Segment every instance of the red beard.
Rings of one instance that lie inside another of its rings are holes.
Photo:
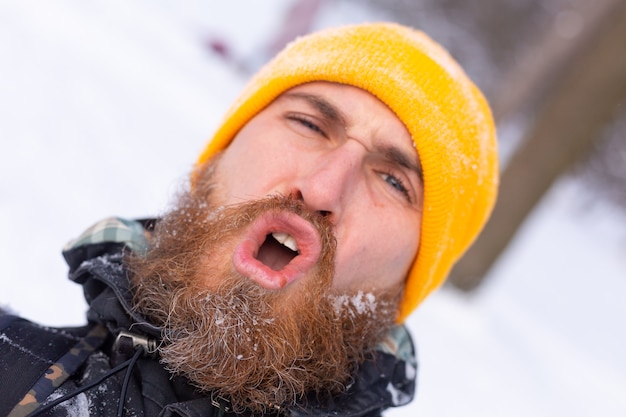
[[[222,209],[211,206],[212,170],[208,169],[192,191],[181,196],[176,207],[157,224],[151,248],[145,256],[134,255],[128,258],[137,310],[163,328],[163,342],[159,350],[162,362],[173,374],[183,374],[197,387],[228,399],[235,410],[247,409],[254,412],[291,405],[308,393],[320,395],[340,393],[350,382],[350,375],[394,322],[398,301],[383,294],[337,294],[332,291],[335,244],[331,225],[319,214],[308,211],[300,201],[286,197],[272,197]],[[319,235],[321,251],[313,267],[302,276],[280,289],[268,290],[237,271],[233,264],[233,252],[252,223],[267,212],[294,213],[312,224]]]

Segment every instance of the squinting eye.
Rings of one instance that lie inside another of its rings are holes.
[[[326,133],[317,125],[307,118],[304,117],[299,115],[291,115],[287,116],[288,119],[300,124],[306,128],[325,137],[327,137]]]
[[[387,184],[388,184],[397,191],[403,194],[406,199],[410,202],[410,197],[408,189],[406,188],[401,180],[393,175],[392,174],[384,172],[380,174]]]
[[[303,119],[302,119],[298,121],[306,127],[316,132],[322,133],[320,132],[322,132],[320,128],[316,125],[307,120]]]

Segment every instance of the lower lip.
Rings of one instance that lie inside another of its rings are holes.
[[[236,248],[233,255],[233,264],[237,272],[251,279],[264,288],[270,290],[278,290],[299,279],[312,269],[319,257],[321,250],[321,242],[319,233],[313,225],[296,214],[288,212],[271,212],[262,215],[253,222],[246,231],[246,237]],[[268,234],[273,232],[284,232],[293,236],[298,243],[299,253],[293,260],[282,269],[278,271],[273,270],[256,259],[258,250]]]

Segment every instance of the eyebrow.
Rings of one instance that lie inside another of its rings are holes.
[[[336,122],[346,126],[346,118],[342,112],[335,106],[324,98],[317,95],[297,92],[292,92],[284,95],[284,97],[290,98],[301,99],[305,100],[310,105],[320,112],[325,118],[332,122]]]
[[[298,92],[284,93],[284,97],[292,99],[302,99],[317,110],[329,121],[339,123],[346,127],[346,118],[340,109],[319,95]],[[416,173],[416,174],[423,184],[423,171],[418,157],[416,162],[402,150],[394,145],[375,145],[375,150],[386,157],[390,161]]]
[[[406,153],[395,146],[391,145],[379,145],[375,146],[376,150],[385,156],[389,160],[405,168],[414,172],[418,177],[423,184],[423,171],[418,158],[416,162],[414,162],[413,158],[409,157]]]

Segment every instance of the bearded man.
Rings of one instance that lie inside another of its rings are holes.
[[[98,223],[65,248],[71,279],[83,285],[89,306],[87,327],[49,330],[12,315],[0,315],[3,395],[0,405],[3,415],[178,415],[317,415],[374,416],[387,408],[408,403],[413,398],[417,368],[411,339],[402,323],[418,304],[445,280],[447,273],[480,231],[494,205],[497,183],[496,139],[491,114],[483,96],[445,51],[422,33],[396,24],[378,23],[330,29],[296,40],[256,75],[227,114],[191,172],[189,187],[178,195],[171,210],[159,219],[133,221],[114,218]]]

